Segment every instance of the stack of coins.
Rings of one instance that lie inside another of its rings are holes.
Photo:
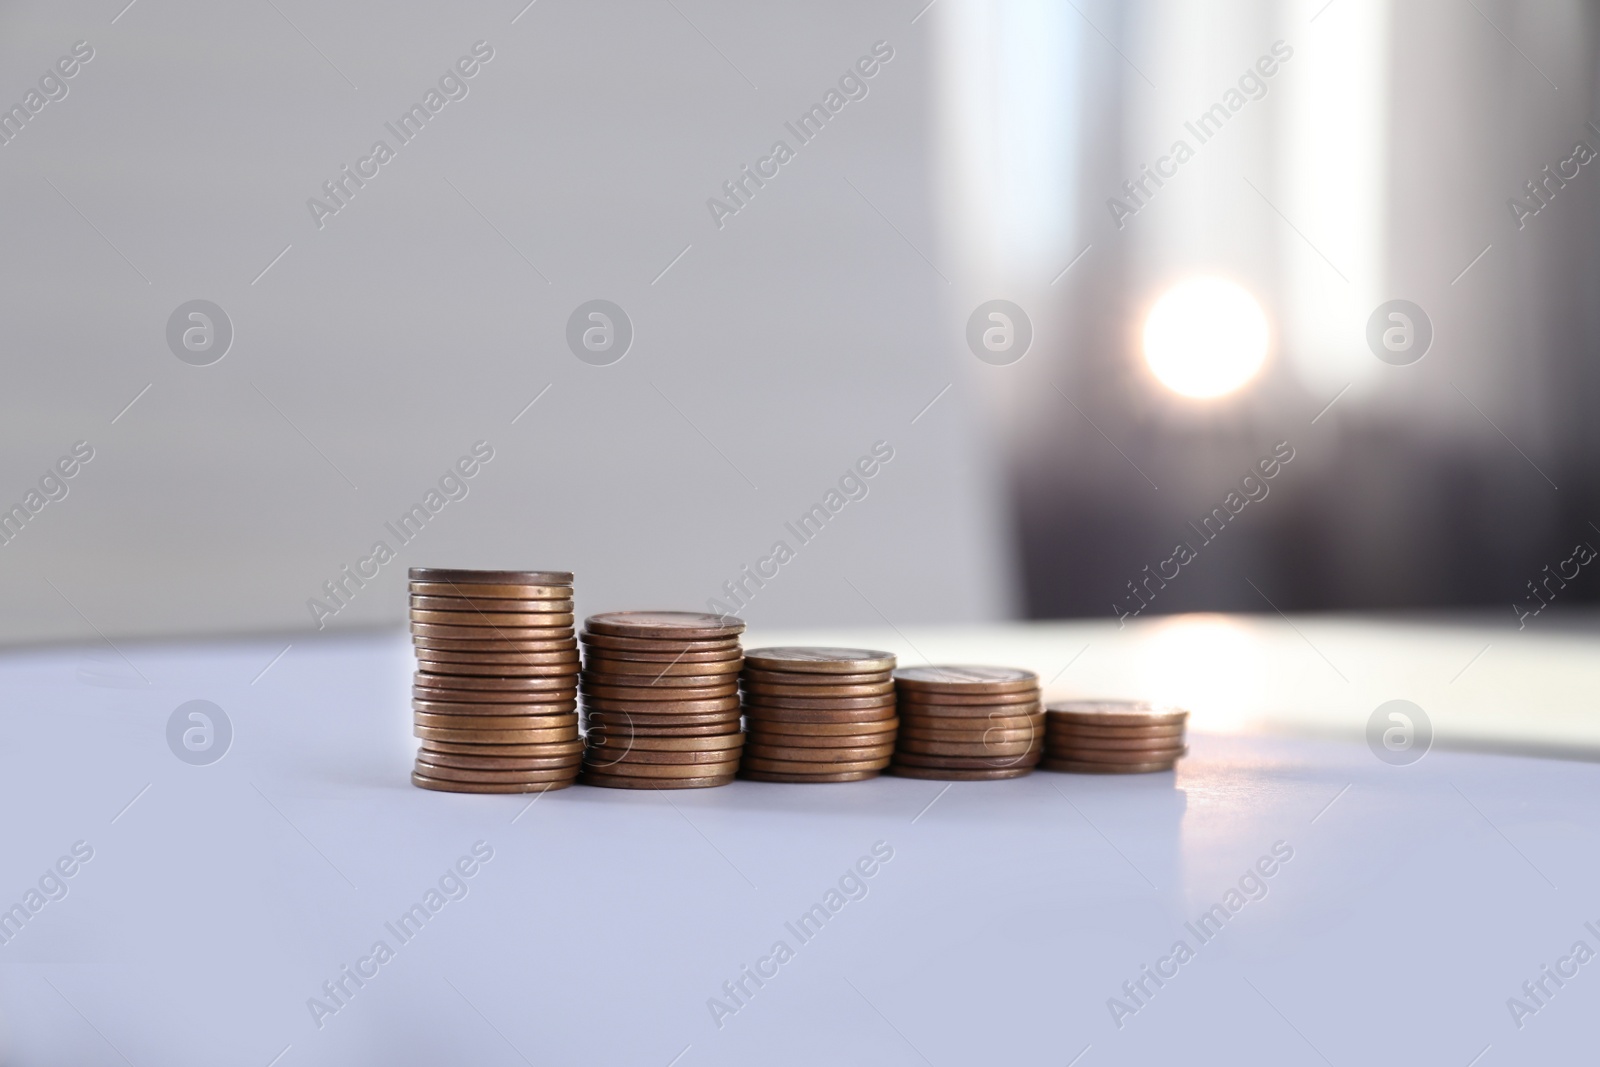
[[[981,780],[1019,777],[1028,773],[1039,762],[1043,749],[1044,727],[1038,675],[1028,670],[983,666],[932,666],[897,669],[894,673],[901,722],[891,772],[906,777],[948,780]]]
[[[609,612],[587,618],[582,635],[585,662],[580,686],[588,728],[582,780],[587,784],[619,788],[668,789],[719,786],[734,780],[743,744],[737,682],[743,659],[738,638],[745,625],[735,618],[701,612]]]
[[[746,651],[742,685],[748,735],[741,764],[742,777],[769,782],[849,782],[874,777],[890,764],[898,725],[893,679],[895,656],[889,652],[842,648],[777,647]]]
[[[1173,770],[1176,760],[1186,754],[1184,732],[1188,711],[1136,701],[1098,700],[1057,702],[1047,705],[1046,756],[1042,764],[1046,769],[1080,773],[1125,774]]]
[[[485,793],[541,792],[571,785],[577,777],[583,750],[577,716],[578,654],[573,628],[572,576],[571,572],[410,569],[410,624],[418,666],[413,689],[414,732],[422,741],[411,780],[420,787],[446,791]]]

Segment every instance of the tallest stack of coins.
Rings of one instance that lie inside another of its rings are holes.
[[[424,788],[454,792],[509,793],[540,792],[573,784],[579,770],[583,747],[578,728],[577,697],[579,662],[573,627],[572,576],[571,572],[463,570],[418,567],[410,570],[410,618],[418,667],[413,688],[414,733],[422,739],[412,783]]]

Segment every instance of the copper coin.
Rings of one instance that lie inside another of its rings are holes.
[[[1065,722],[1053,717],[1047,717],[1047,723],[1049,735],[1075,739],[1123,739],[1182,738],[1186,727],[1182,724],[1175,724],[1148,726],[1088,726]]]
[[[806,762],[752,758],[747,756],[741,763],[742,770],[776,773],[800,773],[821,767],[834,772],[881,770],[888,766],[888,758],[821,764]]]
[[[1040,700],[1040,691],[1035,688],[1000,694],[980,693],[943,693],[909,689],[897,683],[897,690],[902,701],[912,704],[941,707],[951,706],[968,707],[1001,707],[1037,704]]]
[[[881,750],[892,752],[895,742],[894,735],[829,735],[818,738],[798,735],[770,734],[746,732],[746,748],[779,749],[789,749],[818,752],[820,758],[825,758],[829,752],[840,750]]]
[[[1032,771],[1031,767],[978,770],[953,768],[938,768],[905,766],[897,764],[888,769],[888,773],[895,776],[920,779],[963,781],[998,780],[1025,776]]]
[[[527,783],[495,783],[450,781],[429,777],[413,771],[411,777],[412,783],[418,787],[438,791],[487,794],[538,793],[564,788],[575,783],[565,778],[549,782]]]
[[[592,736],[598,729],[606,736],[621,738],[652,735],[663,736],[713,735],[740,732],[740,720],[736,717],[705,717],[699,718],[632,716],[598,716],[591,714],[586,722]]]
[[[994,694],[1010,693],[1034,689],[1039,685],[1038,675],[1032,671],[1016,668],[974,665],[939,665],[899,668],[894,673],[895,680],[906,689],[939,693]]]
[[[514,678],[475,676],[462,677],[441,675],[420,671],[414,674],[414,684],[423,686],[490,691],[521,692],[533,692],[557,689],[573,688],[571,674],[562,674],[525,678]]]
[[[571,699],[543,702],[519,702],[513,703],[493,702],[424,700],[413,698],[412,707],[414,712],[449,716],[474,715],[512,716],[545,716],[575,713],[577,709],[576,701]]]
[[[577,761],[572,761],[569,766],[555,768],[507,770],[464,768],[425,761],[419,756],[415,765],[416,772],[429,777],[447,781],[521,783],[551,781],[576,778],[580,765]]]
[[[1002,705],[958,705],[952,704],[936,705],[907,701],[903,697],[897,702],[906,715],[930,721],[947,721],[953,723],[974,723],[986,720],[1025,719],[1037,722],[1042,726],[1044,722],[1044,714],[1037,703],[1025,703]]]
[[[1131,750],[1052,749],[1048,754],[1053,758],[1086,763],[1129,763],[1170,762],[1188,754],[1186,745],[1159,749]]]
[[[965,757],[972,756],[1001,758],[1025,755],[1031,751],[1039,751],[1039,746],[1034,742],[1027,741],[1002,743],[976,742],[960,743],[920,741],[901,737],[896,742],[896,751],[902,753],[937,756]]]
[[[585,745],[580,738],[554,742],[537,742],[514,744],[489,744],[447,741],[438,739],[425,739],[419,748],[434,752],[450,753],[465,756],[514,757],[526,757],[549,758],[582,753]]]
[[[647,682],[656,678],[691,676],[713,677],[720,681],[729,676],[735,676],[739,673],[741,660],[737,657],[714,661],[642,661],[621,659],[590,653],[585,658],[585,669],[593,673],[611,676],[623,676]]]
[[[815,763],[831,763],[882,760],[886,762],[894,750],[893,744],[856,748],[820,747],[792,747],[769,745],[750,742],[743,748],[744,756],[753,758]]]
[[[737,732],[721,735],[686,737],[651,737],[608,734],[602,731],[598,738],[591,735],[590,746],[619,747],[655,751],[692,751],[713,752],[741,749],[745,741],[744,735]]]
[[[427,686],[413,686],[413,700],[429,703],[462,703],[525,706],[531,704],[546,705],[569,702],[577,698],[576,688],[536,690],[519,692],[492,690],[474,690]]]
[[[854,724],[891,720],[897,718],[895,706],[891,704],[874,708],[821,710],[761,707],[757,708],[746,708],[746,713],[767,723]]]
[[[467,627],[489,627],[499,630],[555,626],[570,627],[572,615],[570,608],[562,612],[536,613],[514,612],[450,611],[420,610],[413,608],[409,615],[409,620],[414,628],[422,624]]]
[[[630,777],[672,779],[677,778],[693,778],[732,775],[738,768],[740,760],[736,757],[730,760],[681,764],[643,763],[625,763],[603,769],[603,773],[611,775],[626,775]],[[585,770],[589,771],[593,765],[586,763]]]
[[[413,637],[436,639],[475,640],[494,640],[514,642],[567,639],[573,636],[570,615],[545,615],[546,623],[497,626],[488,624],[470,625],[452,625],[412,621],[409,629]]]
[[[721,638],[707,640],[691,639],[663,639],[621,636],[584,631],[579,635],[586,646],[616,651],[687,653],[737,651],[740,646],[737,637]]]
[[[814,723],[772,720],[758,713],[753,713],[747,716],[747,722],[752,732],[758,731],[770,735],[791,735],[813,737],[831,737],[868,736],[883,734],[893,735],[899,727],[899,720],[895,718],[864,722]]]
[[[752,666],[768,671],[788,671],[830,674],[834,673],[853,674],[892,671],[897,663],[894,653],[875,650],[833,647],[779,646],[747,650],[746,657]]]
[[[570,647],[541,652],[484,652],[446,649],[414,649],[415,654],[433,660],[466,664],[526,666],[531,665],[563,665],[579,663],[579,654],[573,641]]]
[[[620,611],[596,614],[585,619],[585,628],[589,633],[657,640],[667,639],[714,640],[735,637],[745,629],[744,621],[736,617],[684,611]]]
[[[576,679],[579,672],[579,665],[575,659],[569,662],[537,663],[521,665],[500,663],[466,663],[438,660],[419,655],[416,662],[419,670],[432,675],[447,675],[453,677],[478,678],[509,678],[514,679],[561,678]]]
[[[685,726],[733,723],[738,723],[741,718],[736,708],[708,711],[686,712],[646,709],[611,710],[585,706],[590,722],[599,725],[608,724],[625,727],[631,724],[646,726],[681,725]]]
[[[599,697],[585,691],[583,695],[583,704],[586,709],[592,711],[644,715],[674,715],[687,717],[738,714],[740,706],[736,697],[699,700],[620,700],[609,697]]]
[[[1043,740],[1043,731],[1035,728],[1005,729],[991,729],[980,731],[947,731],[908,727],[898,732],[903,739],[930,742],[978,742],[1001,743]]]
[[[563,571],[535,571],[456,569],[419,567],[410,567],[408,575],[411,582],[429,582],[451,584],[504,584],[527,585],[572,585],[573,573]]]
[[[497,656],[509,656],[527,654],[571,654],[577,650],[577,642],[568,635],[552,639],[530,640],[490,640],[423,637],[413,636],[412,643],[416,652],[467,654]]]
[[[413,718],[415,725],[454,730],[486,729],[491,730],[554,730],[578,725],[578,717],[576,713],[533,715],[496,714],[492,715],[442,714],[414,711]]]
[[[690,725],[642,726],[633,727],[599,724],[591,724],[587,735],[596,742],[623,743],[630,739],[657,738],[661,739],[726,737],[741,734],[737,720],[727,723],[713,723]]]
[[[942,756],[897,752],[894,758],[895,765],[945,769],[1010,769],[1035,766],[1043,756],[1037,752],[1017,756],[987,757]]]
[[[517,599],[500,597],[488,598],[453,596],[436,596],[410,595],[408,605],[412,611],[434,611],[475,613],[572,613],[572,603],[569,590],[568,598],[553,598]]]
[[[720,765],[729,762],[725,757],[738,752],[677,751],[614,747],[590,747],[585,756],[585,765],[599,769],[606,769],[645,764],[684,766],[693,765],[702,767],[713,764]]]
[[[578,766],[581,761],[582,752],[544,757],[463,755],[435,750],[424,744],[417,753],[417,759],[438,766],[483,770],[543,770]]]
[[[814,698],[752,694],[746,702],[749,707],[762,709],[823,710],[845,711],[849,710],[892,709],[897,705],[893,692],[879,696]]]
[[[735,774],[729,774],[707,777],[670,779],[662,778],[646,778],[609,774],[585,770],[579,778],[580,783],[598,787],[636,789],[682,789],[715,787],[731,784],[735,779]]]
[[[1105,763],[1089,763],[1065,759],[1051,758],[1042,761],[1040,765],[1043,769],[1072,773],[1113,774],[1134,774],[1174,770],[1174,760],[1119,764]]]
[[[893,682],[870,684],[822,686],[824,685],[782,685],[743,679],[743,690],[758,702],[769,698],[798,697],[812,699],[864,698],[885,696],[894,692]]]
[[[1130,726],[1177,725],[1185,722],[1189,713],[1184,709],[1134,700],[1075,700],[1050,702],[1046,709],[1052,721],[1080,725],[1107,726]]]
[[[934,730],[971,732],[992,729],[1036,729],[1043,735],[1045,727],[1045,717],[1037,711],[1019,714],[992,712],[988,714],[974,714],[963,712],[950,713],[942,710],[935,713],[902,704],[899,708],[909,727]]]
[[[465,583],[461,584],[411,581],[407,587],[412,597],[440,597],[473,600],[570,600],[575,592],[571,585],[540,585]]]
[[[882,773],[878,770],[837,773],[829,772],[823,773],[783,774],[742,769],[739,776],[748,780],[771,783],[805,784],[814,783],[839,783],[861,781],[877,777]]]
[[[609,679],[586,673],[582,678],[583,693],[604,699],[641,700],[692,700],[715,699],[737,696],[738,687],[734,682],[720,683],[711,680],[680,676],[674,679],[661,679],[653,683],[643,682],[639,684],[614,684]]]
[[[480,745],[493,744],[522,745],[543,742],[561,742],[579,737],[576,725],[546,730],[524,729],[514,730],[464,729],[449,729],[420,726],[413,727],[413,735],[422,739]]]
[[[1184,744],[1182,737],[1142,738],[1114,738],[1064,739],[1051,735],[1046,742],[1052,749],[1067,753],[1082,751],[1145,751],[1183,748]]]
[[[653,664],[659,670],[670,665],[707,665],[708,671],[739,670],[743,663],[742,654],[736,643],[733,647],[708,651],[646,652],[595,647],[584,641],[584,657],[589,663],[604,664],[609,668],[640,673],[648,672]]]
[[[867,673],[803,674],[796,672],[778,672],[753,668],[746,664],[741,679],[748,682],[790,686],[823,687],[842,685],[874,685],[892,682],[892,674],[888,672]]]

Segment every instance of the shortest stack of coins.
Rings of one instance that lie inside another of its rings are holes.
[[[1046,756],[1042,764],[1046,769],[1079,773],[1125,774],[1167,771],[1187,752],[1184,732],[1188,711],[1177,708],[1127,700],[1058,701],[1047,705]]]
[[[891,773],[905,777],[945,780],[983,780],[1019,777],[1028,774],[1040,760],[1044,745],[1044,715],[1040,706],[1040,683],[1035,672],[1012,668],[981,666],[929,666],[897,669],[894,673],[901,722]]]
[[[412,778],[414,785],[435,790],[482,793],[540,792],[573,784],[583,757],[576,702],[579,666],[574,633],[571,572],[410,569],[410,618],[418,668],[413,689],[414,734],[422,740]]]
[[[895,656],[889,652],[842,648],[780,647],[746,651],[742,681],[748,735],[740,770],[744,778],[772,782],[848,782],[875,777],[890,763],[898,725],[893,679]]]
[[[588,729],[582,781],[590,785],[640,789],[672,789],[717,786],[731,783],[737,772],[742,744],[738,684],[742,655],[738,638],[745,624],[736,618],[692,612],[639,611],[603,613],[587,618],[582,635],[585,662],[581,685]]]

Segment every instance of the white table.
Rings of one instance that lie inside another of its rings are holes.
[[[1584,966],[1518,1028],[1506,1004],[1581,939],[1600,952],[1600,900],[1600,769],[1588,762],[1458,750],[1508,744],[1595,751],[1593,638],[1576,631],[1195,617],[1126,628],[1090,623],[943,631],[751,635],[751,641],[860,642],[928,658],[1035,665],[1059,694],[1145,693],[1195,706],[1192,753],[1175,775],[1106,778],[1040,773],[1015,781],[951,784],[888,778],[836,787],[751,784],[659,794],[577,787],[540,798],[438,795],[409,786],[409,649],[398,633],[295,643],[263,673],[288,640],[44,652],[0,656],[7,735],[0,907],[10,907],[80,840],[94,853],[0,950],[0,1063],[25,1065],[594,1064],[1191,1064],[1550,1063],[1592,1053],[1600,961]],[[1381,763],[1361,737],[1371,709],[1396,696],[1424,706],[1437,732],[1436,748],[1410,767]],[[192,767],[173,757],[163,731],[175,706],[198,697],[224,707],[236,735],[220,762]],[[480,840],[494,852],[406,943],[388,928]],[[806,942],[788,929],[879,842],[894,855]],[[1294,854],[1204,943],[1188,928],[1279,843]],[[708,1005],[783,940],[794,952],[718,1026]],[[317,1026],[307,1003],[348,964],[373,973]],[[1146,977],[1142,1006],[1123,990],[1182,938],[1194,952],[1160,988]],[[1114,1023],[1109,998],[1140,1009]],[[361,964],[382,939],[394,958]]]

